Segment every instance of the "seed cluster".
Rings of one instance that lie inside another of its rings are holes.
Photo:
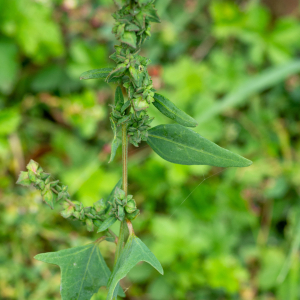
[[[121,222],[125,217],[131,220],[135,218],[139,213],[132,195],[125,197],[125,192],[117,187],[115,190],[113,203],[109,202],[107,203],[102,199],[96,202],[90,207],[84,207],[82,203],[78,201],[71,201],[67,186],[60,184],[58,180],[54,181],[51,181],[51,175],[44,172],[37,162],[31,160],[27,167],[28,172],[21,172],[17,183],[26,186],[32,185],[40,191],[44,201],[53,210],[55,202],[59,202],[63,208],[61,214],[64,218],[68,218],[72,220],[77,220],[86,224],[87,230],[91,232],[94,231],[94,227],[100,227],[103,222],[108,219],[111,215],[115,215]]]
[[[132,195],[128,195],[126,198],[125,192],[121,189],[117,187],[115,190],[113,203],[109,202],[107,203],[112,206],[109,214],[116,217],[119,221],[124,221],[125,217],[130,220],[132,220],[136,218],[140,212],[139,209],[137,209],[135,200],[134,200]]]
[[[152,0],[129,0],[127,1],[121,1],[122,6],[113,16],[116,22],[113,28],[113,32],[120,44],[115,46],[115,52],[109,57],[116,62],[117,66],[111,71],[106,79],[107,82],[118,82],[120,86],[124,87],[128,96],[128,100],[123,107],[115,108],[111,114],[118,119],[116,126],[126,122],[129,124],[128,128],[128,132],[131,137],[129,141],[136,146],[142,141],[147,141],[147,131],[151,120],[147,114],[147,109],[154,100],[154,90],[151,78],[147,70],[147,66],[150,62],[150,60],[139,55],[140,48],[144,41],[150,36],[150,22],[160,22],[160,19],[155,8]],[[124,113],[127,108],[130,108],[130,113],[124,117]]]

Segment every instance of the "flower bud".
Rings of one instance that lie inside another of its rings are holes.
[[[28,172],[28,176],[31,182],[34,183],[35,183],[37,178],[34,172],[30,170]]]
[[[129,220],[133,220],[140,214],[140,210],[138,209],[136,209],[133,213],[129,214],[127,214],[127,217]]]
[[[74,211],[76,212],[73,212],[73,216],[77,219],[80,219],[80,213],[78,211]]]
[[[136,111],[144,110],[148,108],[149,106],[149,104],[140,96],[134,99],[134,107]]]
[[[27,170],[32,171],[34,173],[36,173],[38,169],[39,166],[38,163],[33,160],[30,160],[29,164],[26,166]]]
[[[118,206],[118,213],[117,218],[121,221],[123,221],[125,216],[125,212],[123,207],[122,206]]]
[[[74,212],[74,208],[73,206],[69,206],[69,207],[61,212],[62,217],[66,218],[70,218],[68,217],[72,216],[73,212]]]
[[[130,214],[134,212],[136,209],[136,204],[134,200],[132,199],[133,200],[129,200],[125,206],[125,208],[126,212]]]
[[[102,214],[105,213],[106,207],[107,209],[107,205],[102,198],[101,200],[100,198],[100,200],[94,203],[93,206],[96,211],[98,214]]]
[[[92,220],[90,219],[86,219],[86,223],[87,229],[89,232],[93,232],[94,230],[94,225]]]
[[[125,192],[121,189],[117,187],[116,187],[114,195],[116,199],[118,199],[123,200],[125,197]]]

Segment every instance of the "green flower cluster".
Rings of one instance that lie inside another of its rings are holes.
[[[134,200],[132,195],[128,195],[126,198],[125,192],[121,189],[117,187],[116,187],[113,201],[107,203],[111,206],[110,215],[113,216],[120,221],[123,221],[125,218],[131,220],[135,219],[139,214],[141,210],[137,209],[135,200]]]
[[[150,60],[139,55],[140,48],[142,44],[150,35],[150,22],[161,22],[157,13],[152,0],[134,0],[126,1],[122,0],[116,2],[121,8],[113,16],[116,21],[113,28],[113,32],[120,44],[115,46],[115,52],[110,57],[118,64],[109,74],[106,79],[107,82],[117,82],[126,89],[129,103],[124,103],[123,109],[115,107],[112,114],[116,119],[120,120],[116,125],[126,122],[130,122],[131,131],[130,136],[134,136],[134,138],[130,138],[130,142],[136,146],[143,140],[147,141],[146,126],[150,125],[145,123],[145,117],[149,122],[149,118],[146,111],[150,104],[154,102],[154,90],[151,78],[147,70],[147,66],[150,62]],[[124,111],[130,107],[134,110],[130,113],[130,118],[124,118]],[[137,127],[132,125],[137,123]]]
[[[128,122],[128,126],[127,131],[128,129],[129,142],[138,148],[138,144],[142,141],[147,141],[148,135],[148,131],[151,127],[150,125],[153,120],[153,118],[151,118],[147,115],[141,115],[138,117],[131,117],[130,121]]]
[[[47,205],[49,205],[52,210],[56,202],[60,202],[63,208],[61,215],[65,218],[69,218],[72,220],[78,220],[86,224],[88,231],[94,231],[94,226],[99,227],[109,216],[109,210],[110,206],[105,203],[103,199],[100,200],[94,203],[92,207],[84,207],[82,203],[78,201],[71,201],[67,186],[59,184],[59,181],[50,181],[51,175],[44,172],[37,162],[31,160],[27,166],[27,172],[21,172],[19,177],[17,183],[26,186],[32,185],[40,191],[43,199]]]

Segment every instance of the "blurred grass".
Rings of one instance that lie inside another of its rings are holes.
[[[159,158],[145,145],[130,148],[129,192],[134,194],[142,214],[133,222],[138,233],[163,264],[166,276],[160,276],[145,264],[138,265],[122,284],[128,291],[127,299],[171,300],[175,299],[208,300],[238,299],[245,300],[296,300],[300,298],[299,282],[300,122],[299,32],[300,28],[299,9],[289,0],[286,5],[292,13],[288,15],[273,15],[277,2],[265,5],[257,1],[237,1],[157,0],[157,7],[163,22],[153,27],[153,35],[141,52],[153,60],[149,70],[156,88],[199,121],[196,131],[217,143],[252,160],[254,165],[245,169],[222,169],[208,167],[172,165]],[[80,73],[87,70],[111,65],[108,56],[115,42],[111,33],[113,20],[110,14],[116,9],[110,0],[0,0],[0,284],[0,300],[50,300],[59,299],[60,274],[57,267],[40,263],[32,259],[35,254],[84,244],[96,239],[96,234],[87,233],[79,224],[65,220],[59,214],[59,210],[50,211],[42,202],[38,193],[15,185],[16,177],[30,159],[37,160],[45,169],[70,186],[73,197],[88,205],[107,195],[120,177],[120,152],[112,164],[107,164],[112,136],[107,116],[114,88],[100,81],[79,81]],[[110,264],[113,256],[114,245],[105,242],[100,248]],[[169,122],[151,108],[156,124]],[[101,290],[92,300],[105,299],[105,291]]]

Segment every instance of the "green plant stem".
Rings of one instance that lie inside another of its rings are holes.
[[[123,124],[122,127],[122,168],[123,166],[122,173],[122,186],[125,193],[125,197],[127,197],[128,191],[128,147],[127,128],[127,124]],[[126,222],[125,220],[121,222],[119,235],[116,252],[115,256],[114,265],[115,266],[117,262],[122,251],[124,241],[125,237],[125,230]]]
[[[123,166],[122,175],[122,186],[125,193],[126,198],[127,197],[128,191],[128,147],[127,128],[127,124],[123,124],[122,127],[122,168]]]

